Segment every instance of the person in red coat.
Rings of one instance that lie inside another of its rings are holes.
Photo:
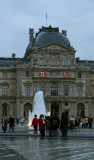
[[[37,129],[39,120],[37,117],[37,115],[34,115],[35,118],[33,118],[32,125],[33,127],[34,125],[34,133],[37,133]]]
[[[45,122],[44,115],[42,114],[40,115],[39,124],[39,130],[42,138],[43,137],[45,136]]]

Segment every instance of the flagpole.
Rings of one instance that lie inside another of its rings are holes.
[[[46,14],[46,28],[47,26],[47,12]]]

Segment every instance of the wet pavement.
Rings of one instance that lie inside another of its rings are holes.
[[[0,160],[49,160],[63,160],[61,159],[68,160],[93,160],[94,158],[94,124],[92,129],[86,128],[79,128],[73,129],[69,129],[67,138],[62,138],[61,136],[61,132],[59,132],[59,137],[57,138],[52,137],[52,138],[48,136],[50,132],[46,132],[46,137],[43,139],[40,138],[40,133],[39,133],[35,135],[32,128],[25,125],[23,126],[19,125],[17,126],[16,124],[15,128],[15,132],[13,133],[3,133],[1,127],[0,130]]]

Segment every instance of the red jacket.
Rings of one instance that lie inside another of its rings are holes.
[[[42,131],[40,130],[45,130],[45,124],[43,124],[43,120],[41,119],[39,119],[39,130]]]
[[[38,125],[38,120],[39,122],[38,118],[34,117],[36,118],[33,118],[32,125]]]

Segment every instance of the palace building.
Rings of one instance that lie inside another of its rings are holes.
[[[29,110],[33,111],[32,110],[33,106],[33,102],[34,96],[37,91],[43,91],[44,95],[45,104],[48,112],[54,113],[57,112],[60,118],[62,111],[66,111],[70,118],[73,114],[75,116],[79,115],[80,116],[84,115],[87,116],[92,115],[94,118],[94,61],[82,60],[79,58],[75,58],[75,53],[76,53],[75,49],[71,45],[69,39],[68,41],[66,30],[62,30],[62,33],[60,33],[59,28],[53,28],[51,26],[47,27],[40,28],[38,32],[34,38],[34,30],[29,28],[29,44],[27,47],[26,52],[23,58],[16,58],[15,54],[13,53],[11,58],[0,58],[0,118],[5,114],[9,118],[10,115],[13,115],[15,119],[18,118],[25,117],[26,120],[28,117]],[[40,110],[40,105],[39,108]]]

